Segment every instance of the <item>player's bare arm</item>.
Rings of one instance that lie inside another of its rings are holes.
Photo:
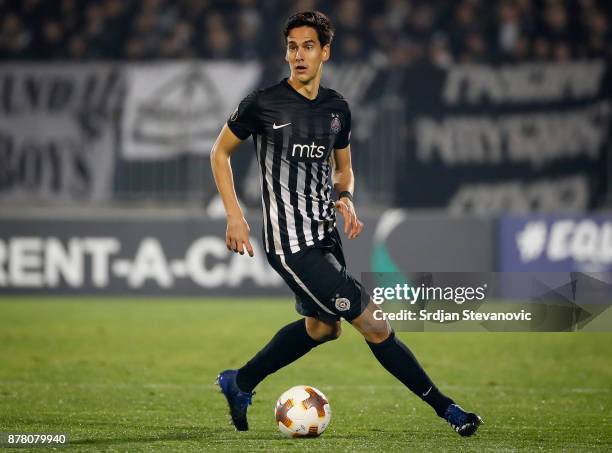
[[[352,169],[350,147],[350,145],[345,148],[335,150],[334,156],[336,165],[333,174],[333,181],[335,190],[340,195],[344,192],[354,193],[354,174]],[[358,218],[353,201],[347,196],[342,196],[335,203],[335,207],[342,216],[344,223],[344,231],[349,239],[357,238],[363,229],[364,225]]]
[[[255,255],[250,240],[250,229],[239,203],[236,195],[231,164],[231,155],[237,148],[241,141],[225,124],[211,150],[211,165],[216,185],[223,202],[227,217],[226,242],[228,249],[240,254],[244,254],[245,247],[251,257]]]

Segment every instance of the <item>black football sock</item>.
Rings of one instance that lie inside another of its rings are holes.
[[[311,338],[307,332],[304,318],[282,327],[265,347],[258,352],[251,360],[238,370],[237,379],[236,383],[241,390],[245,392],[252,392],[255,387],[268,375],[291,363],[304,355],[312,349],[322,343]]]
[[[408,347],[395,337],[395,333],[393,331],[388,338],[380,343],[373,343],[367,342],[374,355],[383,367],[399,380],[414,393],[431,406],[441,418],[445,412],[449,405],[454,403],[453,400],[442,394],[432,382]]]

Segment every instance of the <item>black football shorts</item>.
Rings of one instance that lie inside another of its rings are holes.
[[[267,257],[272,267],[278,272],[293,291],[296,297],[296,311],[302,315],[316,318],[329,323],[338,321],[342,318],[351,321],[360,315],[364,310],[369,298],[365,289],[360,282],[348,274],[342,248],[342,243],[338,232],[335,228],[321,243],[291,255],[279,255],[268,252]]]

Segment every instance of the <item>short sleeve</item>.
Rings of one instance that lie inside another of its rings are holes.
[[[227,124],[229,128],[236,136],[242,140],[257,132],[258,127],[257,106],[257,91],[253,91],[243,99],[227,121]]]
[[[348,107],[347,108],[343,116],[344,116],[342,123],[342,127],[340,133],[339,133],[334,145],[335,149],[341,149],[345,148],[350,144],[351,128],[351,113]]]

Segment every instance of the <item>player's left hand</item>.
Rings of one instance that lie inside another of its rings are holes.
[[[348,238],[349,239],[353,239],[359,236],[365,225],[358,218],[353,203],[350,199],[343,197],[335,202],[335,207],[342,216],[344,221],[344,231]]]

